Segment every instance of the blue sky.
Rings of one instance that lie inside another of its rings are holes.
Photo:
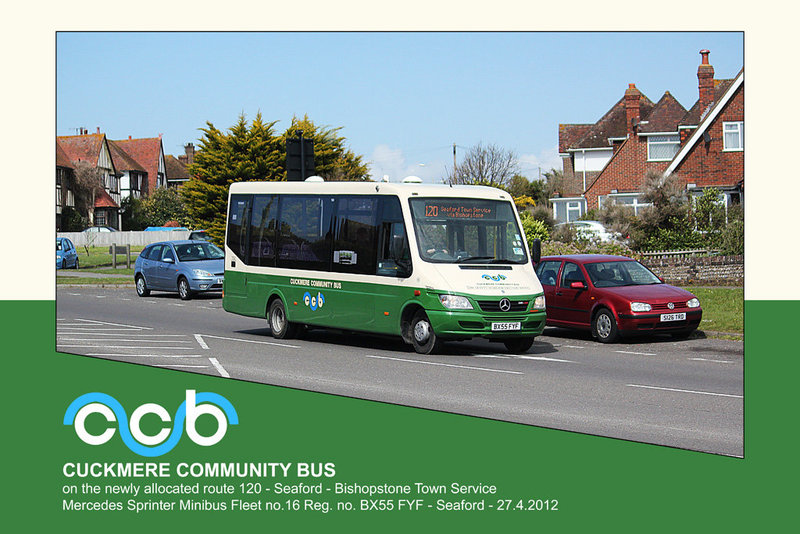
[[[438,181],[452,164],[452,144],[457,143],[459,156],[476,143],[491,143],[517,152],[522,173],[531,178],[561,164],[557,155],[558,123],[596,122],[622,95],[630,82],[655,102],[668,90],[688,109],[697,99],[698,50],[709,48],[716,78],[732,78],[743,66],[743,34],[738,32],[559,33],[58,33],[57,38],[57,135],[73,135],[79,126],[94,132],[98,127],[112,139],[162,135],[166,153],[180,155],[186,142],[198,143],[207,120],[223,130],[231,126],[242,112],[251,120],[259,110],[266,121],[277,120],[276,130],[281,133],[295,116],[307,114],[316,124],[341,127],[350,148],[368,161],[376,179],[387,174],[393,182],[413,173],[428,181]]]

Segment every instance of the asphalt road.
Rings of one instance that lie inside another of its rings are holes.
[[[502,345],[481,340],[446,344],[442,354],[421,357],[398,339],[324,330],[310,330],[301,339],[273,340],[265,321],[225,313],[220,296],[204,295],[184,303],[176,295],[156,293],[140,299],[133,288],[57,288],[57,347],[58,351],[380,401],[733,456],[743,456],[743,343],[736,341],[701,339],[674,341],[667,337],[640,338],[613,345],[596,344],[587,333],[547,328],[526,355],[508,355]]]

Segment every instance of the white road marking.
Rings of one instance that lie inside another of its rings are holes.
[[[651,389],[669,391],[686,393],[701,394],[706,395],[727,397],[736,398],[743,398],[743,395],[738,395],[719,393],[690,390],[662,387],[643,385],[627,384],[627,386],[631,387]]]
[[[141,346],[122,346],[108,345],[86,344],[63,344],[57,343],[57,348],[91,348],[102,347],[106,348],[127,349],[141,349]],[[191,347],[159,347],[160,349],[179,350],[191,350]]]
[[[292,345],[279,343],[262,341],[250,340],[235,338],[218,336],[206,334],[201,335],[205,338],[211,338],[236,341],[250,343],[263,344],[268,345],[285,347],[290,348],[301,348],[298,346]]]
[[[717,360],[713,359],[699,358],[689,358],[689,360],[700,361],[705,361],[709,362],[722,363],[726,364],[733,363],[732,361]]]
[[[90,353],[85,356],[101,356],[124,357],[156,358],[199,358],[203,355],[195,354],[183,354],[179,355],[169,354],[135,354],[113,353]]]
[[[204,365],[189,365],[169,364],[160,364],[156,365],[151,365],[154,367],[160,367],[181,368],[208,368],[208,366]]]
[[[186,337],[186,334],[141,334],[138,332],[132,332],[124,330],[119,334],[106,334],[102,332],[98,332],[97,330],[82,330],[82,332],[91,332],[93,336],[130,336],[142,338],[145,337]],[[80,334],[80,332],[64,332],[64,335],[71,336],[76,336]],[[147,341],[146,339],[142,339],[142,341]]]
[[[203,337],[199,334],[194,334],[194,336],[196,340],[201,347],[202,348],[206,350],[210,350],[208,346],[202,338]]]
[[[230,376],[227,371],[223,368],[216,358],[209,358],[209,360],[212,364],[217,370],[220,374],[222,376],[226,378],[230,378]]]
[[[476,358],[483,358],[504,359],[509,359],[512,357],[510,356],[494,354],[466,354],[463,356],[466,356]]]
[[[125,301],[129,301],[133,299],[127,298],[120,298],[119,300]]]
[[[513,357],[520,359],[524,359],[544,361],[558,362],[569,363],[575,363],[574,361],[563,359],[553,358],[541,356],[517,355]]]
[[[136,339],[122,339],[116,338],[112,340],[115,342],[130,342],[137,341],[135,342],[158,343],[190,343],[190,341],[172,340],[166,340]],[[111,341],[107,339],[74,338],[69,338],[59,337],[58,340],[61,341],[73,341],[96,342],[100,341],[105,342]]]
[[[567,345],[563,345],[563,347],[568,348],[583,349],[587,347],[583,346]]]
[[[133,325],[128,325],[116,323],[106,322],[94,320],[85,319],[77,318],[76,321],[80,321],[89,323],[116,326],[131,328],[153,330],[152,327],[139,326]]]
[[[389,357],[370,355],[366,355],[368,358],[389,360],[412,363],[440,366],[464,369],[511,374],[521,375],[524,373],[513,371],[486,368],[442,363],[399,358]]]
[[[104,295],[96,295],[95,298],[102,299],[102,298],[106,298],[106,296]]]
[[[628,351],[626,351],[616,350],[615,352],[623,354],[639,355],[650,356],[655,356],[658,354],[652,353]]]

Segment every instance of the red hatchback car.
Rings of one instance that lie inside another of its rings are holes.
[[[619,256],[587,254],[543,257],[535,268],[545,292],[547,311],[546,325],[591,330],[593,336],[601,342],[607,343],[614,342],[621,334],[668,333],[679,338],[686,337],[699,327],[702,316],[700,302],[692,293],[665,283],[642,264],[630,258]]]

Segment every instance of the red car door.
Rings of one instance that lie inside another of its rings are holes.
[[[544,292],[547,310],[547,320],[559,320],[560,315],[558,309],[551,306],[554,302],[558,277],[562,262],[559,260],[545,260],[538,264],[536,271]]]
[[[581,266],[572,262],[565,262],[560,274],[554,294],[553,305],[558,315],[558,321],[571,326],[590,327],[590,313],[591,307],[590,288]],[[548,316],[551,312],[551,307],[548,302]]]

